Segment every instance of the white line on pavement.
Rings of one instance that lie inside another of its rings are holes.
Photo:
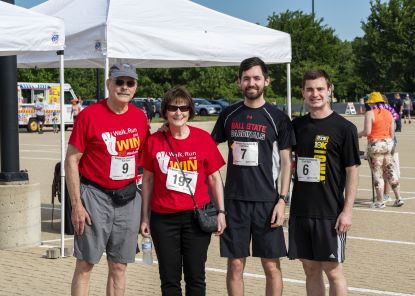
[[[409,294],[397,292],[376,290],[363,288],[352,287],[348,287],[348,290],[351,291],[371,294],[376,295],[399,296],[415,296],[415,294]],[[305,285],[305,280],[300,280],[288,278],[283,278],[283,282],[287,283]],[[244,277],[257,278],[261,279],[265,279],[265,276],[262,274],[250,273],[244,272]],[[209,272],[212,272],[226,274],[227,270],[216,268],[206,267],[205,270]],[[47,248],[58,247],[52,245],[42,245],[41,248]],[[136,257],[134,262],[138,262],[142,263],[142,257]],[[153,264],[158,264],[158,260],[153,260]],[[330,287],[326,283],[326,288]],[[104,257],[106,254],[104,251]]]
[[[20,157],[20,159],[36,160],[48,160],[59,161],[62,159],[58,158],[43,158],[35,157],[37,158],[33,157]]]
[[[29,152],[44,153],[49,153],[60,154],[60,151],[52,150],[27,150],[21,149],[20,152],[27,152],[31,153]]]
[[[402,177],[402,176],[398,179],[403,179],[414,180],[415,178],[415,177]],[[371,175],[365,175],[359,174],[359,177],[370,178],[371,178]]]

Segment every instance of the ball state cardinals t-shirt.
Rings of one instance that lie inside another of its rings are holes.
[[[128,111],[122,114],[117,114],[111,111],[107,105],[107,100],[104,100],[92,105],[80,112],[69,140],[69,143],[79,149],[83,154],[79,166],[80,174],[89,180],[94,182],[107,189],[118,189],[124,187],[136,179],[139,158],[137,158],[149,133],[147,121],[145,114],[139,109],[131,104],[128,105]]]
[[[142,164],[145,169],[154,173],[154,181],[151,205],[152,211],[159,213],[172,213],[194,209],[193,202],[186,183],[188,183],[194,195],[198,208],[202,208],[204,204],[211,202],[208,193],[208,186],[205,178],[220,169],[225,163],[225,162],[211,136],[205,131],[195,127],[189,126],[190,131],[189,136],[185,139],[174,139],[168,131],[166,134],[178,158],[181,167],[185,174],[184,178],[175,157],[166,140],[161,132],[157,132],[150,136],[142,156]]]
[[[225,191],[225,199],[262,202],[274,202],[277,198],[277,181],[280,171],[280,151],[289,148],[295,144],[294,132],[290,120],[287,115],[273,106],[267,103],[258,108],[251,108],[240,102],[227,108],[221,113],[217,122],[212,132],[213,139],[217,142],[228,142],[229,151],[228,156],[227,173]]]

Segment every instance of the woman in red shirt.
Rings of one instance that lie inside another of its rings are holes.
[[[384,181],[383,177],[385,176],[392,188],[396,199],[393,206],[401,207],[404,203],[400,198],[400,185],[393,157],[393,153],[395,144],[393,140],[394,136],[394,123],[391,112],[383,108],[378,108],[377,105],[385,103],[380,92],[372,92],[369,97],[367,102],[372,108],[365,113],[364,127],[363,131],[359,132],[359,137],[367,136],[368,140],[367,153],[373,176],[373,180],[376,192],[376,202],[371,206],[375,208],[385,208],[385,205],[383,201]]]
[[[189,93],[182,87],[174,87],[165,93],[161,106],[161,113],[168,123],[168,131],[164,134],[160,130],[149,137],[142,158],[142,164],[144,168],[142,205],[141,232],[143,237],[152,236],[159,264],[162,295],[182,295],[180,283],[183,269],[186,286],[186,295],[205,295],[206,286],[205,281],[205,265],[211,234],[202,231],[194,215],[194,204],[188,187],[193,193],[198,209],[210,202],[208,187],[210,187],[219,210],[217,235],[221,235],[226,227],[223,190],[223,186],[219,170],[225,163],[215,143],[208,132],[188,125],[187,122],[195,116],[195,109],[193,101]],[[174,151],[170,147],[165,137],[166,136]],[[182,174],[179,165],[185,174],[186,178]],[[179,164],[177,162],[174,154],[176,154]]]

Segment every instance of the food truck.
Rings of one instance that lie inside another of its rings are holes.
[[[44,97],[45,115],[45,119],[44,126],[52,126],[53,111],[57,114],[59,119],[58,124],[60,124],[60,83],[45,83],[23,82],[18,82],[17,88],[18,98],[18,121],[19,127],[27,128],[28,132],[34,132],[38,130],[38,123],[36,117],[36,111],[34,108],[37,98],[40,95]],[[63,116],[65,127],[65,129],[73,125],[73,119],[71,115],[72,106],[71,105],[71,100],[77,97],[76,96],[70,84],[64,84],[64,105]]]

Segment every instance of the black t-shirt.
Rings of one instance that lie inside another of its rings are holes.
[[[357,132],[356,126],[338,114],[334,112],[324,119],[312,119],[309,114],[293,120],[293,125],[297,142],[294,149],[296,160],[296,169],[290,211],[290,214],[294,216],[335,219],[340,213],[344,206],[344,193],[346,176],[346,172],[345,168],[356,165],[360,165],[359,150]],[[316,162],[315,158],[320,160],[320,165],[316,167]]]
[[[225,199],[231,199],[249,201],[275,201],[277,198],[277,180],[280,170],[280,160],[279,151],[289,148],[295,144],[295,139],[293,129],[288,116],[273,106],[267,103],[258,108],[251,108],[240,102],[225,109],[220,115],[212,132],[212,136],[215,141],[219,143],[227,141],[229,150],[228,157],[226,182],[225,191]]]
[[[393,99],[395,100],[391,100],[390,105],[395,111],[399,114],[401,110],[400,110],[403,104],[402,100],[401,99],[397,100],[399,99]]]

